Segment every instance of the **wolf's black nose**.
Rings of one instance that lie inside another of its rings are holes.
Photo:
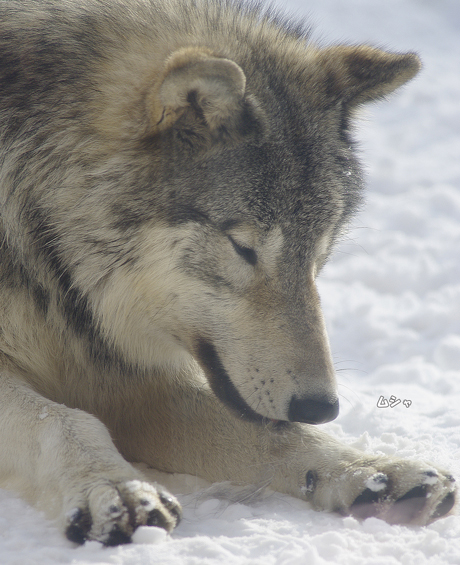
[[[300,422],[312,424],[319,424],[328,422],[334,420],[337,416],[339,412],[339,402],[337,398],[332,401],[314,399],[310,397],[306,398],[298,398],[294,396],[290,402],[288,415],[289,421]]]

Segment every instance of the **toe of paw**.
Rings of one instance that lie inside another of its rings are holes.
[[[175,527],[179,524],[182,518],[182,510],[180,505],[176,499],[170,495],[166,493],[160,493],[160,501],[164,507],[165,507],[175,520]]]
[[[455,492],[449,492],[444,498],[437,506],[431,518],[435,520],[444,516],[447,515],[454,506],[456,501],[456,496]]]
[[[128,507],[132,507],[131,516],[132,523],[135,528],[143,525],[160,527],[170,533],[178,524],[181,517],[181,509],[177,500],[168,492],[161,489],[156,489],[151,485],[143,483],[139,483],[135,491],[131,493]]]
[[[378,515],[381,509],[381,501],[385,498],[389,485],[389,480],[387,475],[383,473],[377,472],[372,475],[366,480],[365,485],[367,487],[353,502],[350,508],[350,514],[359,519],[365,519],[369,517],[373,517]]]
[[[146,524],[148,526],[153,526],[162,528],[168,531],[172,529],[169,521],[165,514],[158,509],[153,509],[155,510],[150,511],[147,517]]]
[[[452,509],[456,502],[457,492],[454,487],[455,479],[449,475],[438,474],[437,472],[425,472],[424,474],[427,478],[422,484],[413,488],[396,500],[391,509],[387,521],[394,523],[405,524],[425,524],[447,515]]]
[[[179,505],[172,505],[168,509],[164,504],[163,506],[154,508],[150,510],[143,521],[144,524],[148,526],[153,526],[162,528],[169,533],[178,525],[181,517],[181,511]]]
[[[408,524],[416,522],[419,517],[422,513],[428,500],[428,490],[427,485],[421,485],[413,488],[396,500],[390,509],[386,518],[386,521],[393,524]]]
[[[68,514],[65,532],[67,539],[78,544],[83,544],[88,540],[96,540],[107,546],[114,546],[130,543],[132,534],[140,526],[155,526],[170,532],[178,525],[182,514],[179,502],[167,492],[150,484],[135,480],[130,482],[111,485],[99,489],[93,488],[88,497],[88,504],[76,507]]]

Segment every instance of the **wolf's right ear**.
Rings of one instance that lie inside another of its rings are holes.
[[[158,133],[171,127],[189,109],[193,110],[212,132],[222,127],[229,129],[237,122],[242,111],[246,80],[243,70],[233,61],[215,56],[205,48],[190,47],[176,51],[167,59],[162,73],[146,99],[152,133]]]

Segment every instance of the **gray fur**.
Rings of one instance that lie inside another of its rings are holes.
[[[198,474],[212,481],[260,482],[311,501],[316,508],[360,515],[371,513],[392,522],[425,523],[449,511],[455,497],[451,477],[424,464],[371,458],[339,444],[309,424],[325,422],[337,416],[338,403],[333,366],[314,280],[360,202],[362,181],[348,125],[357,106],[387,94],[414,76],[421,65],[416,54],[391,54],[365,46],[320,48],[310,43],[306,30],[255,5],[219,1],[81,0],[7,1],[0,5],[0,451],[0,480],[59,517],[71,540],[97,539],[109,545],[127,541],[138,524],[155,524],[171,530],[180,518],[179,503],[156,484],[153,488],[124,460],[143,461],[163,470]],[[385,477],[375,496],[372,477]]]

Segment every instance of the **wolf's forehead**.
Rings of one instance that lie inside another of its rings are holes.
[[[264,246],[264,250],[267,255],[273,256],[277,256],[282,250],[284,244],[285,238],[283,234],[282,230],[280,226],[275,226],[270,229],[265,238]]]
[[[329,253],[333,240],[333,227],[326,228],[321,232],[314,235],[310,234],[306,237],[302,237],[282,230],[281,226],[275,226],[269,230],[260,246],[258,253],[268,273],[271,271],[276,272],[281,264],[288,265],[291,263],[297,266],[294,268],[302,267],[316,274],[317,267],[316,262],[319,258],[322,263]]]

